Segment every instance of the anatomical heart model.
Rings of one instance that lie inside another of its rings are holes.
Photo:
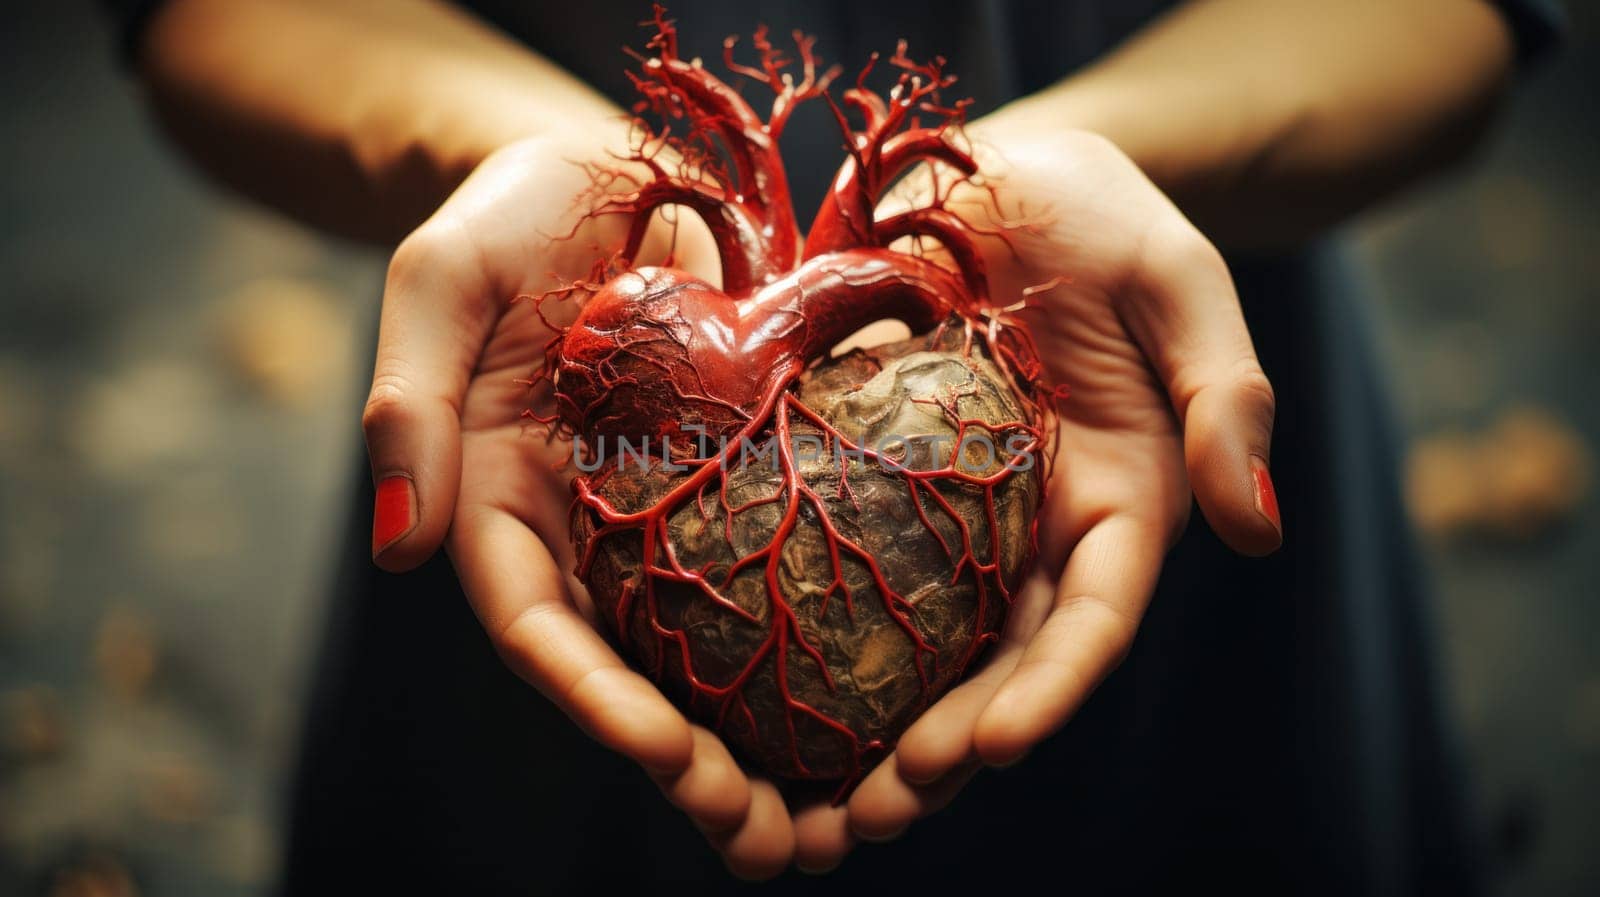
[[[674,26],[657,11],[653,37],[631,78],[660,129],[636,121],[633,155],[600,172],[590,214],[632,216],[627,242],[588,279],[538,297],[537,301],[582,303],[573,323],[557,330],[539,380],[555,393],[554,425],[580,447],[572,526],[582,582],[624,653],[689,714],[717,731],[745,759],[783,777],[838,781],[841,794],[883,757],[914,719],[963,675],[996,637],[1034,553],[1035,519],[1048,477],[1054,401],[1027,335],[989,311],[1020,297],[990,297],[976,231],[943,207],[951,185],[975,186],[978,170],[959,130],[964,104],[941,105],[942,63],[913,64],[901,48],[889,62],[899,77],[884,96],[865,88],[868,69],[837,105],[825,93],[836,72],[819,73],[810,40],[796,34],[798,71],[757,31],[754,66],[738,65],[729,39],[726,68],[775,94],[766,120],[703,64],[678,58]],[[802,242],[777,141],[795,104],[821,96],[834,107],[849,153]],[[705,219],[721,259],[721,288],[671,266],[633,267],[653,212],[670,204]],[[924,164],[934,188],[922,206],[875,218],[880,195],[907,171]],[[829,357],[836,344],[865,325],[891,317],[911,326],[911,340]]]

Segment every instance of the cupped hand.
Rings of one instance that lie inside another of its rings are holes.
[[[1032,222],[984,242],[994,299],[1006,305],[1038,285],[1014,317],[1030,330],[1053,381],[1071,389],[1060,407],[1058,447],[1040,532],[1040,555],[1035,570],[1016,598],[1005,631],[982,668],[932,706],[901,738],[894,753],[859,786],[848,802],[848,826],[859,837],[885,840],[949,801],[981,766],[1013,764],[1067,721],[1128,651],[1169,549],[1186,526],[1192,494],[1213,530],[1231,547],[1250,556],[1271,553],[1282,539],[1267,463],[1274,412],[1273,391],[1257,360],[1227,268],[1217,251],[1121,151],[1102,137],[1083,132],[1036,133],[1026,127],[973,125],[980,166],[996,186],[995,195],[974,188],[953,196],[951,209],[979,227],[995,225],[994,203],[1003,218]],[[825,864],[837,832],[802,832],[801,850]]]
[[[1282,539],[1266,467],[1273,415],[1272,391],[1256,360],[1228,273],[1218,253],[1120,151],[1100,137],[1075,131],[1042,136],[979,125],[981,163],[994,179],[1001,213],[1038,217],[1031,226],[984,242],[994,296],[1003,301],[1045,283],[1014,316],[1030,330],[1055,382],[1068,385],[1036,570],[1019,595],[1005,632],[984,667],[930,708],[841,809],[811,802],[789,811],[775,785],[742,772],[717,736],[688,722],[649,681],[630,669],[592,627],[592,606],[576,578],[568,523],[570,446],[526,427],[530,392],[519,380],[535,368],[551,332],[533,303],[508,301],[587,274],[597,254],[620,242],[622,221],[580,222],[574,198],[590,188],[590,174],[576,162],[599,159],[600,140],[534,138],[498,151],[396,252],[386,286],[378,358],[364,422],[379,492],[406,508],[405,525],[375,533],[374,557],[386,570],[408,570],[445,545],[474,608],[502,658],[600,742],[637,761],[710,838],[735,872],[756,878],[773,874],[793,859],[814,871],[836,865],[858,837],[885,839],[947,802],[982,764],[1012,763],[1065,722],[1126,652],[1159,574],[1162,557],[1186,524],[1192,494],[1223,541],[1248,554],[1270,553]],[[702,229],[686,219],[673,245],[678,265],[715,278],[714,254]],[[992,218],[986,192],[951,207],[979,224]],[[644,256],[665,254],[659,233]]]
[[[407,571],[445,546],[473,608],[503,660],[602,744],[635,760],[707,835],[736,873],[758,878],[775,873],[791,862],[795,826],[773,784],[745,775],[717,736],[687,720],[647,679],[629,668],[595,629],[589,597],[572,574],[575,562],[569,528],[571,442],[551,437],[522,417],[536,396],[526,384],[552,334],[534,301],[511,301],[587,275],[597,257],[621,244],[625,223],[618,215],[583,221],[578,197],[591,190],[592,176],[582,163],[616,164],[599,149],[625,128],[610,120],[567,138],[533,138],[506,147],[485,160],[436,213],[401,244],[393,258],[386,281],[374,378],[362,421],[380,497],[374,532],[374,559],[387,571]],[[704,228],[685,220],[672,248],[677,265],[716,277],[715,258]],[[641,259],[660,261],[668,250],[666,233],[649,240]],[[568,303],[553,302],[542,310],[558,321]]]

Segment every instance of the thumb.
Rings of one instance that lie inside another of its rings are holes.
[[[1186,464],[1198,504],[1209,525],[1226,544],[1243,554],[1258,556],[1272,553],[1282,542],[1282,527],[1275,491],[1270,472],[1270,445],[1274,416],[1274,396],[1268,380],[1252,358],[1250,370],[1202,385],[1189,400],[1183,418]]]
[[[1282,526],[1269,466],[1275,406],[1272,388],[1257,359],[1231,277],[1219,253],[1193,227],[1185,227],[1150,256],[1148,267],[1142,271],[1128,320],[1161,379],[1182,425],[1186,465],[1195,497],[1211,529],[1231,548],[1248,555],[1268,555],[1282,544]]]
[[[402,243],[392,260],[385,288],[374,377],[362,419],[376,492],[371,549],[377,565],[395,573],[420,565],[437,550],[450,527],[459,486],[461,467],[460,409],[473,366],[494,318],[484,290],[470,286],[478,279],[455,270],[470,253],[451,252],[448,239],[424,227]]]

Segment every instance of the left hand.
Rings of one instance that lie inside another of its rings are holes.
[[[1058,446],[1041,525],[1039,561],[1015,600],[1004,633],[981,668],[934,704],[902,737],[895,751],[867,777],[840,812],[814,811],[796,820],[797,856],[804,868],[824,869],[842,860],[854,837],[891,839],[918,818],[946,805],[981,765],[1010,765],[1064,724],[1127,653],[1157,581],[1164,555],[1186,527],[1193,494],[1212,529],[1234,550],[1260,556],[1277,549],[1282,536],[1267,466],[1274,413],[1273,391],[1258,362],[1228,270],[1219,252],[1119,148],[1095,134],[1060,130],[1040,136],[1016,125],[974,123],[981,169],[995,181],[1002,215],[1043,215],[1042,224],[1009,234],[1015,253],[996,237],[984,240],[993,297],[998,304],[1015,302],[1026,287],[1064,278],[1060,285],[1036,294],[1014,316],[1029,329],[1054,381],[1072,390],[1060,407]],[[986,222],[987,193],[971,189],[972,199],[949,206],[972,224]]]

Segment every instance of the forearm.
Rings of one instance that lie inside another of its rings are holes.
[[[596,127],[618,110],[561,69],[463,13],[423,0],[172,0],[151,23],[139,61],[157,111],[169,135],[213,175],[243,192],[324,229],[366,240],[395,242],[425,218],[487,154],[511,141],[551,130]]]
[[[1218,243],[1234,246],[1272,245],[1299,240],[1466,152],[1486,122],[1512,63],[1512,42],[1497,12],[1480,0],[1197,0],[1155,23],[1101,62],[1047,90],[1006,107],[976,127],[997,141],[1019,131],[1070,125],[1101,133],[1117,143]]]

